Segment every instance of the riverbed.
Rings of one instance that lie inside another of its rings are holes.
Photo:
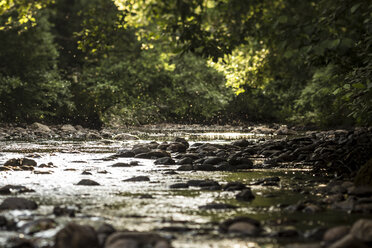
[[[94,141],[68,140],[4,141],[0,143],[0,165],[13,158],[27,157],[37,162],[38,167],[29,171],[0,171],[0,187],[6,185],[21,185],[33,190],[34,192],[12,194],[34,200],[40,206],[35,210],[10,210],[0,212],[4,216],[9,220],[13,220],[19,228],[26,223],[42,218],[52,218],[58,223],[55,227],[28,235],[16,230],[0,230],[0,245],[5,247],[10,237],[28,237],[39,247],[47,247],[52,245],[55,234],[65,225],[70,222],[89,225],[97,228],[104,223],[110,224],[117,230],[125,230],[143,232],[155,232],[168,239],[174,248],[189,247],[201,248],[214,247],[279,247],[295,243],[319,243],[319,236],[328,228],[339,225],[350,225],[360,218],[372,218],[369,213],[346,213],[340,210],[323,207],[315,211],[291,211],[288,207],[305,201],[318,201],[323,197],[322,190],[332,178],[314,175],[310,168],[304,166],[295,168],[242,169],[237,171],[178,171],[176,165],[155,165],[153,159],[113,157],[120,149],[130,149],[137,144],[148,144],[152,141],[162,142],[181,135],[186,138],[191,147],[196,143],[229,144],[232,140],[244,139],[254,142],[264,139],[283,138],[242,132],[195,132],[178,134],[147,134],[138,140],[120,141],[107,139]],[[239,201],[235,198],[237,191],[205,189],[193,186],[185,188],[173,188],[172,185],[183,183],[191,180],[209,180],[217,182],[223,186],[231,182],[239,182],[250,187],[255,197],[252,201]],[[219,224],[228,219],[242,216],[246,216],[259,221],[262,227],[261,234],[254,237],[220,232]],[[52,210],[57,206],[75,211],[73,216],[56,216]],[[212,203],[222,203],[235,208],[211,209],[201,207]],[[278,183],[266,185],[256,183],[264,178],[279,178]],[[100,184],[95,186],[77,185],[82,179],[90,179]],[[137,176],[149,177],[147,181],[124,181]],[[134,166],[114,167],[118,163],[129,164]],[[256,157],[253,163],[262,163],[262,158]],[[0,195],[0,202],[10,196]]]

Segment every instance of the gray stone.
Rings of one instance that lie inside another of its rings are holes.
[[[324,233],[323,240],[324,241],[328,243],[332,243],[342,238],[348,234],[350,229],[350,227],[346,226],[337,226],[329,229]]]
[[[236,199],[240,201],[252,201],[255,197],[250,188],[245,188],[247,189],[244,189],[236,195]]]
[[[359,219],[358,221],[354,223],[351,229],[350,233],[358,239],[364,242],[372,243],[372,219]]]
[[[77,183],[77,185],[88,186],[99,186],[100,184],[95,181],[88,179],[82,179],[81,181]]]
[[[366,245],[350,234],[349,234],[338,240],[328,247],[331,248],[367,248],[370,247]]]
[[[33,234],[38,232],[43,231],[54,228],[58,225],[57,224],[54,220],[50,219],[37,219],[39,220],[32,221],[23,225],[20,229],[21,232],[27,234]]]
[[[243,234],[249,236],[256,236],[259,232],[260,231],[258,227],[250,223],[246,222],[236,222],[234,223],[228,227],[228,232],[231,233],[238,233]]]
[[[133,177],[128,179],[122,180],[125,182],[141,182],[150,181],[149,177],[145,176],[135,176],[137,177]]]
[[[34,210],[38,208],[38,206],[36,202],[23,198],[13,197],[9,197],[11,198],[6,198],[0,205],[0,210],[13,210],[18,209],[22,210],[23,209]]]
[[[66,125],[63,125],[60,129],[65,132],[77,132],[77,130],[73,126],[69,124],[64,124]]]
[[[71,223],[65,227],[58,232],[55,237],[55,244],[54,248],[100,248],[99,243],[97,235],[94,229],[90,226],[79,225]]]

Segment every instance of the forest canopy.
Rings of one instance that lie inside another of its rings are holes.
[[[169,0],[165,1],[151,0],[47,0],[41,1],[1,0],[0,8],[0,122],[28,122],[39,121],[52,123],[67,122],[94,127],[105,125],[127,125],[166,122],[185,123],[237,123],[256,121],[273,121],[304,125],[328,126],[353,125],[370,125],[372,121],[372,48],[372,2],[363,0],[324,0],[304,1],[282,0]]]

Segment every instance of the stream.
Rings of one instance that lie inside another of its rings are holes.
[[[360,218],[372,218],[371,214],[359,213],[346,213],[340,210],[327,208],[317,211],[289,211],[288,207],[305,200],[318,200],[323,197],[320,189],[326,187],[330,179],[316,176],[306,166],[294,168],[244,169],[236,171],[177,171],[177,165],[154,165],[154,159],[111,157],[120,149],[130,149],[137,144],[148,144],[154,140],[160,143],[180,135],[187,139],[191,147],[196,143],[230,144],[232,140],[245,139],[252,142],[257,142],[261,139],[274,139],[278,137],[237,132],[200,132],[175,134],[148,133],[138,140],[124,141],[108,140],[86,141],[48,140],[34,141],[0,141],[0,165],[13,158],[27,157],[36,161],[39,166],[31,171],[0,171],[0,187],[7,185],[22,185],[35,192],[17,193],[12,194],[34,200],[40,206],[35,210],[3,210],[0,214],[9,220],[14,220],[18,228],[27,223],[39,218],[52,218],[58,223],[55,227],[28,235],[16,230],[0,230],[0,247],[7,247],[7,241],[12,237],[31,237],[38,248],[53,246],[53,238],[60,229],[69,222],[90,225],[97,228],[104,223],[110,224],[117,230],[124,230],[144,232],[156,232],[170,240],[173,247],[205,248],[210,247],[232,248],[255,247],[282,247],[288,244],[318,242],[319,236],[328,228],[339,225],[351,225]],[[190,180],[213,180],[223,186],[230,182],[240,182],[250,187],[255,197],[252,201],[239,201],[235,198],[237,191],[205,189],[194,186],[186,187],[172,187],[172,185],[188,182]],[[227,219],[244,215],[261,222],[262,234],[254,237],[220,232],[219,224]],[[214,209],[200,208],[211,203],[231,204],[237,208]],[[57,217],[53,212],[56,206],[74,211],[74,216],[62,215]],[[268,185],[256,184],[259,180],[277,177],[281,180],[276,184]],[[90,179],[100,184],[96,186],[76,185],[83,179]],[[147,176],[149,181],[123,181],[138,176]],[[126,163],[134,166],[122,167],[111,166],[117,163]],[[0,195],[1,202],[10,195]],[[260,163],[261,158],[255,158],[253,163]]]

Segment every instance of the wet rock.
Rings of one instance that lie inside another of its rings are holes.
[[[41,124],[41,123],[36,122],[34,123],[29,127],[32,129],[38,132],[49,133],[53,131],[46,125]]]
[[[245,139],[241,139],[243,140],[238,140],[231,143],[232,145],[240,147],[244,148],[242,147],[246,147],[251,144],[250,143],[250,142]]]
[[[105,248],[140,248],[144,247],[153,248],[171,248],[170,242],[164,238],[156,234],[152,233],[130,232],[117,232],[110,235],[107,239],[105,243]]]
[[[121,133],[123,134],[118,134],[113,137],[113,139],[118,140],[138,140],[139,138],[137,136],[126,133]]]
[[[178,166],[179,165],[192,164],[194,161],[195,160],[189,157],[185,157],[177,161]]]
[[[322,209],[318,206],[314,204],[307,204],[302,210],[302,212],[307,213],[314,213],[322,211],[320,210]]]
[[[35,192],[35,191],[24,186],[18,185],[6,185],[0,188],[0,195],[8,195],[14,193],[22,193]]]
[[[352,198],[354,197],[350,197],[344,201],[334,203],[331,208],[338,209],[345,211],[349,211],[349,212],[354,210],[356,205],[356,199]]]
[[[22,233],[29,234],[33,234],[38,232],[43,231],[54,228],[58,225],[57,224],[54,220],[50,219],[39,219],[25,224],[22,226],[21,226],[20,230]]]
[[[187,188],[190,186],[186,183],[175,183],[177,184],[173,184],[169,186],[169,188],[174,189]]]
[[[113,156],[118,157],[134,157],[135,155],[136,154],[132,151],[124,149],[125,150],[121,150],[117,151],[117,153]]]
[[[255,199],[255,197],[250,188],[245,188],[247,189],[244,189],[236,195],[236,199],[239,201],[251,201]]]
[[[99,248],[99,242],[96,231],[90,226],[87,226],[70,223],[58,232],[55,237],[55,244],[54,248]]]
[[[350,233],[339,240],[330,245],[329,248],[367,248],[370,247],[364,244],[364,243],[360,241],[352,235]]]
[[[184,144],[186,147],[187,148],[189,148],[189,144],[187,140],[185,138],[177,137],[174,139],[174,142],[176,142]]]
[[[72,133],[77,132],[76,128],[69,124],[66,124],[62,126],[61,127],[60,129],[64,132],[70,132]]]
[[[205,159],[203,163],[203,165],[216,165],[220,163],[225,161],[225,159],[218,157],[209,157]]]
[[[222,188],[218,182],[213,180],[190,180],[186,183],[190,186],[199,187],[204,190],[220,190]]]
[[[353,195],[359,197],[368,197],[372,196],[372,187],[368,186],[362,186],[358,187],[352,187],[348,192],[349,195]]]
[[[230,182],[226,184],[223,188],[224,191],[234,191],[241,190],[246,188],[246,185],[240,182]]]
[[[244,233],[244,227],[247,227],[250,233],[255,232],[257,235],[260,229],[260,222],[254,219],[252,219],[248,217],[236,217],[236,218],[225,220],[227,221],[222,222],[219,226],[220,231],[224,233],[238,231],[240,230],[241,233]],[[249,226],[244,225],[243,223],[249,224]],[[235,225],[233,224],[239,224],[237,225],[233,226]]]
[[[119,162],[117,163],[116,163],[110,166],[113,167],[132,167],[134,166],[128,163]]]
[[[353,225],[350,231],[351,234],[359,240],[364,241],[362,242],[368,243],[372,245],[372,219],[361,219],[356,222]]]
[[[139,145],[141,146],[137,146],[133,147],[132,151],[135,155],[148,153],[148,152],[152,151],[146,146]]]
[[[40,175],[48,175],[53,173],[53,171],[39,171],[35,170],[34,172],[33,170],[33,174]]]
[[[187,146],[184,144],[179,142],[175,142],[173,143],[172,143],[168,146],[166,150],[172,152],[178,152],[182,153],[186,152]]]
[[[223,209],[236,209],[237,207],[233,205],[229,204],[221,203],[209,203],[209,204],[198,207],[201,209],[209,210],[214,209],[222,210]]]
[[[77,183],[77,185],[88,186],[97,186],[101,185],[97,182],[89,179],[83,179]]]
[[[13,197],[9,197],[11,198],[6,198],[0,205],[0,210],[13,210],[17,209],[24,210],[22,209],[34,210],[38,208],[38,206],[36,202],[23,198]]]
[[[133,177],[128,179],[122,180],[125,182],[141,182],[150,181],[149,177],[147,176],[135,176],[137,177]]]
[[[135,155],[135,158],[152,159],[155,159],[165,157],[170,157],[170,154],[168,152],[161,150],[157,149],[159,150],[153,150],[149,152],[146,153],[142,153]]]
[[[342,194],[336,194],[328,196],[326,198],[322,199],[322,202],[327,204],[331,204],[345,200],[344,195]]]
[[[107,238],[107,237],[116,232],[116,230],[112,225],[105,223],[101,225],[100,225],[97,230],[98,239],[99,241],[100,247],[103,247]]]
[[[92,175],[92,173],[86,170],[82,172],[81,175]]]
[[[58,217],[60,216],[64,216],[75,217],[75,215],[76,209],[72,207],[59,206],[55,206],[53,209],[53,214]]]
[[[88,140],[99,140],[103,138],[98,134],[92,132],[88,132],[90,133],[87,133],[85,138]]]
[[[228,233],[238,233],[243,234],[249,236],[256,236],[259,232],[260,230],[256,226],[251,224],[247,222],[236,222],[228,227]]]
[[[4,166],[16,167],[25,166],[30,166],[34,167],[38,165],[37,164],[36,161],[31,159],[25,158],[19,158],[17,159],[11,159],[5,162]]]
[[[156,159],[154,163],[156,165],[174,165],[175,163],[175,162],[172,158],[168,157],[162,157],[157,159]]]
[[[192,164],[184,164],[186,165],[182,165],[176,169],[178,170],[176,171],[189,171],[194,170],[194,168]]]
[[[251,184],[254,185],[271,186],[279,186],[280,178],[278,177],[268,177],[270,178],[265,178],[257,181]]]
[[[324,247],[317,243],[311,243],[309,244],[292,244],[284,246],[286,248],[324,248]]]
[[[330,243],[332,243],[342,238],[348,234],[350,229],[350,227],[346,226],[337,226],[329,229],[324,233],[323,240],[324,241],[329,244]]]

